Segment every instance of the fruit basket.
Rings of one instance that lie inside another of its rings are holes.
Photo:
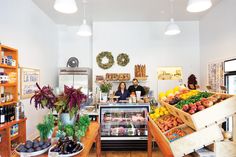
[[[46,152],[50,149],[51,144],[50,142],[34,141],[35,142],[30,141],[26,141],[26,143],[24,144],[22,143],[17,146],[15,150],[16,153],[21,156],[37,156],[42,154]]]
[[[236,113],[236,96],[232,95],[211,93],[211,94],[216,95],[223,98],[222,100],[213,104],[213,102],[208,100],[209,99],[214,101],[214,98],[204,98],[200,100],[202,101],[190,104],[191,108],[188,112],[188,106],[186,110],[184,107],[186,107],[184,105],[182,110],[176,107],[176,105],[171,105],[168,103],[160,100],[160,103],[167,108],[170,113],[175,116],[180,118],[185,124],[189,126],[195,130],[200,130],[210,125],[222,123],[228,117]],[[201,104],[199,105],[195,103],[198,103],[201,102]],[[194,110],[196,107],[196,109],[193,113],[192,109]],[[202,104],[203,104],[208,107],[204,107]],[[197,110],[199,112],[194,112]]]
[[[178,157],[194,152],[194,151],[203,147],[211,144],[215,142],[215,141],[219,141],[223,139],[223,137],[220,129],[218,125],[213,125],[199,131],[195,131],[191,128],[184,124],[180,125],[169,130],[165,132],[162,132],[158,126],[156,124],[153,119],[149,118],[149,125],[150,129],[155,130],[155,132],[159,135],[154,138],[160,138],[157,140],[161,141],[162,145],[164,145],[169,148],[164,148],[166,149],[170,149],[173,155],[173,156]]]

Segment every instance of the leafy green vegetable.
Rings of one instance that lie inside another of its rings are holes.
[[[50,112],[50,114],[45,116],[44,119],[43,123],[39,123],[37,126],[37,130],[38,129],[40,133],[40,137],[44,140],[45,140],[47,139],[49,134],[53,131],[54,127],[54,117]]]
[[[82,115],[84,116],[80,116],[79,121],[75,122],[75,124],[73,125],[67,125],[63,126],[61,122],[59,120],[59,127],[58,125],[59,132],[57,134],[58,137],[69,136],[76,138],[78,140],[80,140],[81,137],[85,136],[87,130],[90,124],[90,119],[88,115]]]
[[[64,132],[65,132],[67,136],[72,136],[73,138],[74,134],[74,130],[73,125],[66,125],[64,128]]]
[[[206,92],[200,92],[196,95],[192,96],[189,98],[185,100],[182,100],[177,103],[175,107],[180,108],[178,109],[182,109],[184,105],[186,105],[187,103],[187,105],[191,103],[196,103],[196,102],[201,100],[203,98],[207,98],[213,94]]]

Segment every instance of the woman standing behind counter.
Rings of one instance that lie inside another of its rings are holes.
[[[119,96],[118,101],[122,100],[126,100],[130,95],[129,91],[126,89],[126,83],[124,82],[120,82],[118,88],[118,89],[115,94],[115,96]]]

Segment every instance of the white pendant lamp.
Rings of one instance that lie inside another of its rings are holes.
[[[165,35],[176,35],[180,33],[181,33],[181,31],[178,25],[175,23],[173,17],[172,19],[171,17],[170,22],[167,26],[166,28]],[[173,4],[174,0],[170,0],[171,7],[170,8],[171,16],[173,16]]]
[[[86,21],[85,6],[87,2],[88,1],[84,0],[83,3],[84,13],[83,24],[79,26],[79,31],[78,29],[77,35],[85,37],[91,36],[92,35],[92,31],[90,25],[88,25]]]
[[[92,34],[91,27],[87,24],[85,18],[83,21],[83,24],[79,26],[79,31],[78,29],[77,35],[82,36],[86,36],[84,37],[88,36],[91,36]]]
[[[200,12],[204,11],[208,9],[212,6],[212,4],[211,0],[190,0],[188,1],[187,10],[189,12]]]
[[[176,35],[180,33],[181,33],[181,31],[178,25],[175,23],[173,18],[171,18],[170,22],[167,27],[165,33],[165,35]]]
[[[54,9],[58,11],[59,12],[67,14],[71,14],[76,12],[78,10],[75,0],[55,0],[54,7]]]

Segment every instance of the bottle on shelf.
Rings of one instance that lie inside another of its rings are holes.
[[[13,104],[10,108],[10,121],[14,121],[15,119],[15,108]]]
[[[0,124],[4,124],[5,122],[5,118],[4,107],[0,107]]]

